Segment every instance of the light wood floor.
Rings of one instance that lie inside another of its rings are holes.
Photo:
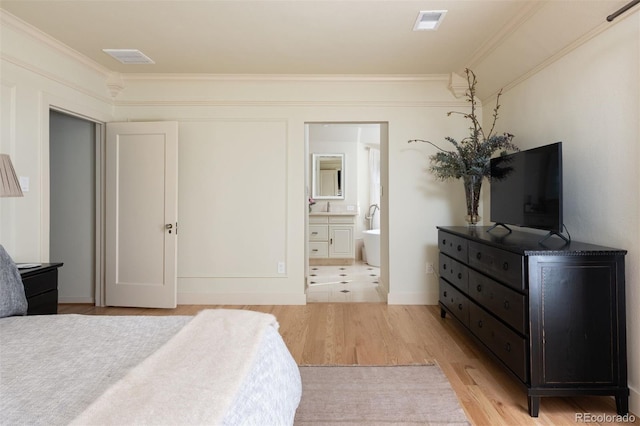
[[[304,306],[220,306],[184,305],[172,310],[127,308],[98,308],[87,305],[60,305],[58,314],[75,313],[98,315],[192,315],[205,308],[222,308],[247,309],[270,313],[276,316],[280,324],[280,333],[298,364],[340,364],[389,365],[423,363],[435,361],[442,369],[450,381],[471,423],[475,425],[563,425],[581,423],[576,421],[576,413],[616,415],[614,399],[608,397],[542,398],[539,417],[535,420],[528,415],[526,392],[482,351],[449,319],[440,319],[440,309],[435,306],[407,306],[357,303],[351,304],[337,303],[333,304],[308,304]],[[640,424],[636,414],[635,424]]]

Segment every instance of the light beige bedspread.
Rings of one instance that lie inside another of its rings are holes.
[[[207,310],[194,317],[106,317],[72,315],[8,318],[0,320],[0,412],[8,424],[100,424],[241,424],[252,425],[267,424],[280,425],[291,424],[301,395],[300,371],[277,331],[278,325],[273,316],[254,312],[237,310]]]

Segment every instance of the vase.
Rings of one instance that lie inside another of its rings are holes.
[[[463,182],[465,191],[467,214],[465,219],[469,226],[476,226],[480,221],[480,217],[478,214],[478,209],[483,176],[479,175],[467,175],[463,177]]]

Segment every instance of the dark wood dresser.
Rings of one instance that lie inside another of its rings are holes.
[[[28,308],[27,315],[57,314],[58,298],[58,268],[64,265],[62,263],[44,263],[37,267],[25,269],[21,269],[20,273],[25,290],[26,297],[28,302]]]
[[[486,227],[438,227],[441,317],[445,318],[447,313],[464,327],[479,344],[527,389],[529,414],[537,418],[541,397],[589,395],[609,395],[615,397],[618,415],[628,414],[625,305],[625,273],[624,258],[626,251],[577,242],[566,243],[557,237],[539,243],[543,236],[532,233],[497,228],[488,232]]]

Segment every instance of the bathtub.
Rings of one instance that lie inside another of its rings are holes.
[[[368,265],[379,267],[380,265],[380,229],[376,229],[370,230],[363,231],[363,239],[366,257],[366,261]]]

